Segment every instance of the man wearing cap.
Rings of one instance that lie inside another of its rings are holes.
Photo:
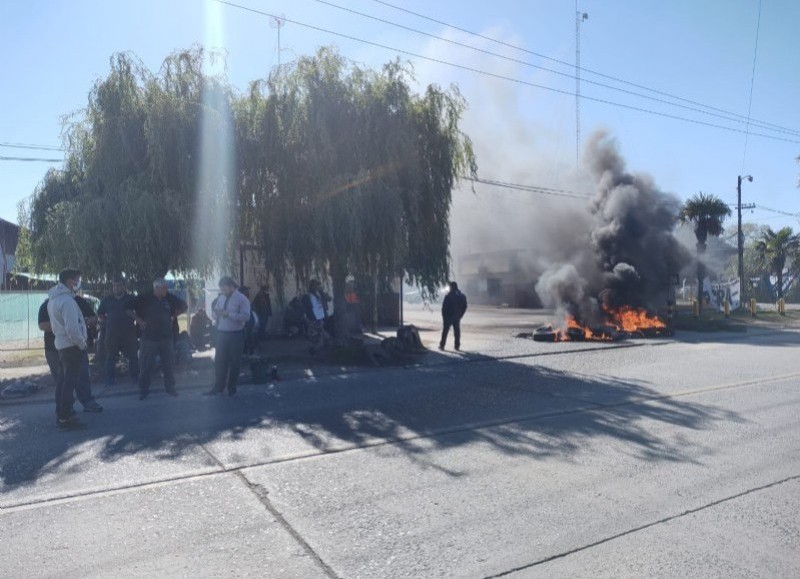
[[[216,323],[215,358],[215,386],[206,394],[215,395],[223,393],[226,388],[229,396],[234,396],[236,392],[238,379],[245,342],[245,327],[251,316],[251,308],[250,303],[246,296],[238,291],[236,282],[230,276],[224,276],[219,281],[220,294],[213,304],[212,316]]]

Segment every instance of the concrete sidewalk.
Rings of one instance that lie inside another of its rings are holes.
[[[259,353],[243,358],[239,384],[241,388],[263,385],[254,383],[251,367],[252,362],[264,363],[277,368],[278,380],[271,379],[267,384],[271,382],[311,379],[327,376],[379,370],[386,367],[369,364],[365,356],[342,355],[342,351],[333,350],[323,351],[313,355],[309,353],[309,342],[303,338],[291,339],[279,337],[261,341]],[[0,397],[0,406],[38,402],[51,402],[54,394],[53,382],[42,351],[40,355],[31,357],[25,365],[0,369],[0,391],[11,383],[29,384],[36,390],[25,396],[13,397]],[[187,368],[176,369],[176,388],[180,392],[209,390],[214,383],[214,348],[205,350],[193,352],[191,365]],[[118,367],[116,382],[111,388],[103,386],[102,369],[93,363],[91,367],[93,395],[101,402],[105,398],[123,395],[137,395],[139,386]],[[429,349],[407,358],[405,363],[397,363],[393,367],[412,366],[464,359],[464,356],[453,353],[448,354]],[[368,347],[379,347],[382,339],[396,335],[396,328],[382,328],[376,333],[366,333],[353,337]],[[162,377],[156,372],[151,380],[151,392],[157,392],[162,389]]]

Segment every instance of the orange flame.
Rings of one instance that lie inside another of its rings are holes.
[[[649,330],[658,330],[667,328],[666,324],[656,316],[649,314],[646,310],[629,306],[624,306],[618,309],[604,308],[606,318],[605,327],[611,330],[621,333],[634,333]],[[573,316],[566,316],[566,330],[555,330],[556,341],[573,341],[582,339],[589,341],[613,341],[613,337],[609,332],[605,332],[600,328],[593,330],[587,326],[582,326]],[[582,338],[579,332],[583,331]]]
[[[651,316],[646,310],[629,306],[624,306],[617,310],[610,309],[605,311],[610,322],[618,328],[626,332],[634,332],[649,329],[655,329],[666,328],[666,324],[655,316]]]

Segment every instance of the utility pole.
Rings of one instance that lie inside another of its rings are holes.
[[[754,181],[752,175],[743,176],[739,175],[737,181],[737,208],[738,226],[737,233],[738,263],[738,275],[740,283],[740,296],[743,296],[745,288],[744,281],[744,261],[743,256],[744,246],[743,248],[744,236],[742,230],[742,212],[741,189],[742,180],[746,179],[750,182]],[[755,207],[751,203],[748,208]],[[745,302],[740,298],[740,304]]]
[[[576,16],[575,27],[575,39],[576,50],[575,67],[576,89],[575,93],[576,99],[576,166],[579,166],[580,152],[580,101],[581,79],[580,56],[580,26],[582,22],[588,19],[588,13],[578,11],[578,0],[575,1],[575,12]]]

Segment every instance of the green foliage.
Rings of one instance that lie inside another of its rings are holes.
[[[767,269],[769,273],[777,276],[778,280],[777,286],[778,298],[783,297],[783,273],[787,260],[794,257],[796,263],[800,244],[800,235],[794,234],[791,227],[785,227],[776,232],[767,227],[755,245],[755,249],[763,268]]]
[[[466,104],[455,88],[445,91],[431,85],[422,96],[411,93],[411,71],[398,62],[389,62],[380,71],[366,70],[345,60],[332,49],[321,49],[315,56],[302,58],[262,84],[255,84],[236,106],[240,205],[244,219],[240,226],[262,240],[267,268],[281,281],[289,263],[301,283],[313,274],[330,274],[334,282],[334,300],[341,300],[346,276],[377,278],[381,285],[402,275],[432,291],[447,279],[449,268],[449,217],[452,189],[460,174],[477,172],[470,140],[458,128]]]
[[[697,279],[699,288],[703,288],[703,280],[706,275],[706,268],[701,256],[705,253],[707,239],[709,235],[717,237],[724,233],[722,224],[725,218],[731,214],[730,208],[720,199],[713,195],[708,195],[700,192],[685,202],[679,214],[680,223],[692,223],[697,241]]]
[[[208,271],[224,257],[202,249],[203,230],[193,226],[198,209],[197,198],[204,188],[218,187],[203,198],[205,203],[213,202],[212,213],[235,196],[215,183],[199,183],[198,156],[200,127],[204,121],[212,132],[220,130],[225,118],[232,124],[229,89],[222,80],[209,77],[202,72],[204,53],[198,49],[173,54],[166,59],[159,74],[151,74],[131,54],[123,53],[111,57],[109,74],[92,87],[85,112],[70,119],[66,126],[64,139],[68,154],[63,170],[49,172],[34,194],[26,223],[29,229],[31,266],[38,271],[58,271],[69,264],[80,268],[88,279],[101,280],[124,271],[134,285],[146,286],[153,279],[170,271]]]
[[[234,96],[224,79],[203,72],[208,55],[199,48],[170,55],[156,74],[149,71],[133,56],[124,52],[111,57],[109,73],[92,87],[85,112],[69,118],[63,135],[68,157],[62,170],[48,172],[34,194],[26,217],[30,262],[39,271],[57,271],[69,264],[79,267],[89,279],[101,280],[122,272],[141,286],[168,270],[204,273],[231,260],[235,242],[255,243],[263,248],[264,263],[280,290],[290,270],[302,284],[312,275],[330,275],[335,300],[341,307],[346,276],[375,280],[382,287],[400,275],[432,292],[446,280],[450,270],[449,255],[451,191],[460,175],[477,173],[471,142],[458,128],[466,104],[456,88],[427,87],[422,95],[411,91],[412,71],[397,60],[377,70],[365,69],[342,58],[335,50],[324,48],[258,82],[244,95]],[[236,162],[229,165],[209,162],[235,153]],[[224,223],[222,231],[212,229],[212,223]]]
[[[698,241],[698,249],[704,248],[709,235],[716,237],[723,233],[722,222],[731,214],[731,210],[725,202],[713,195],[707,195],[701,192],[685,202],[679,216],[681,223],[691,222],[694,226],[694,232]]]

